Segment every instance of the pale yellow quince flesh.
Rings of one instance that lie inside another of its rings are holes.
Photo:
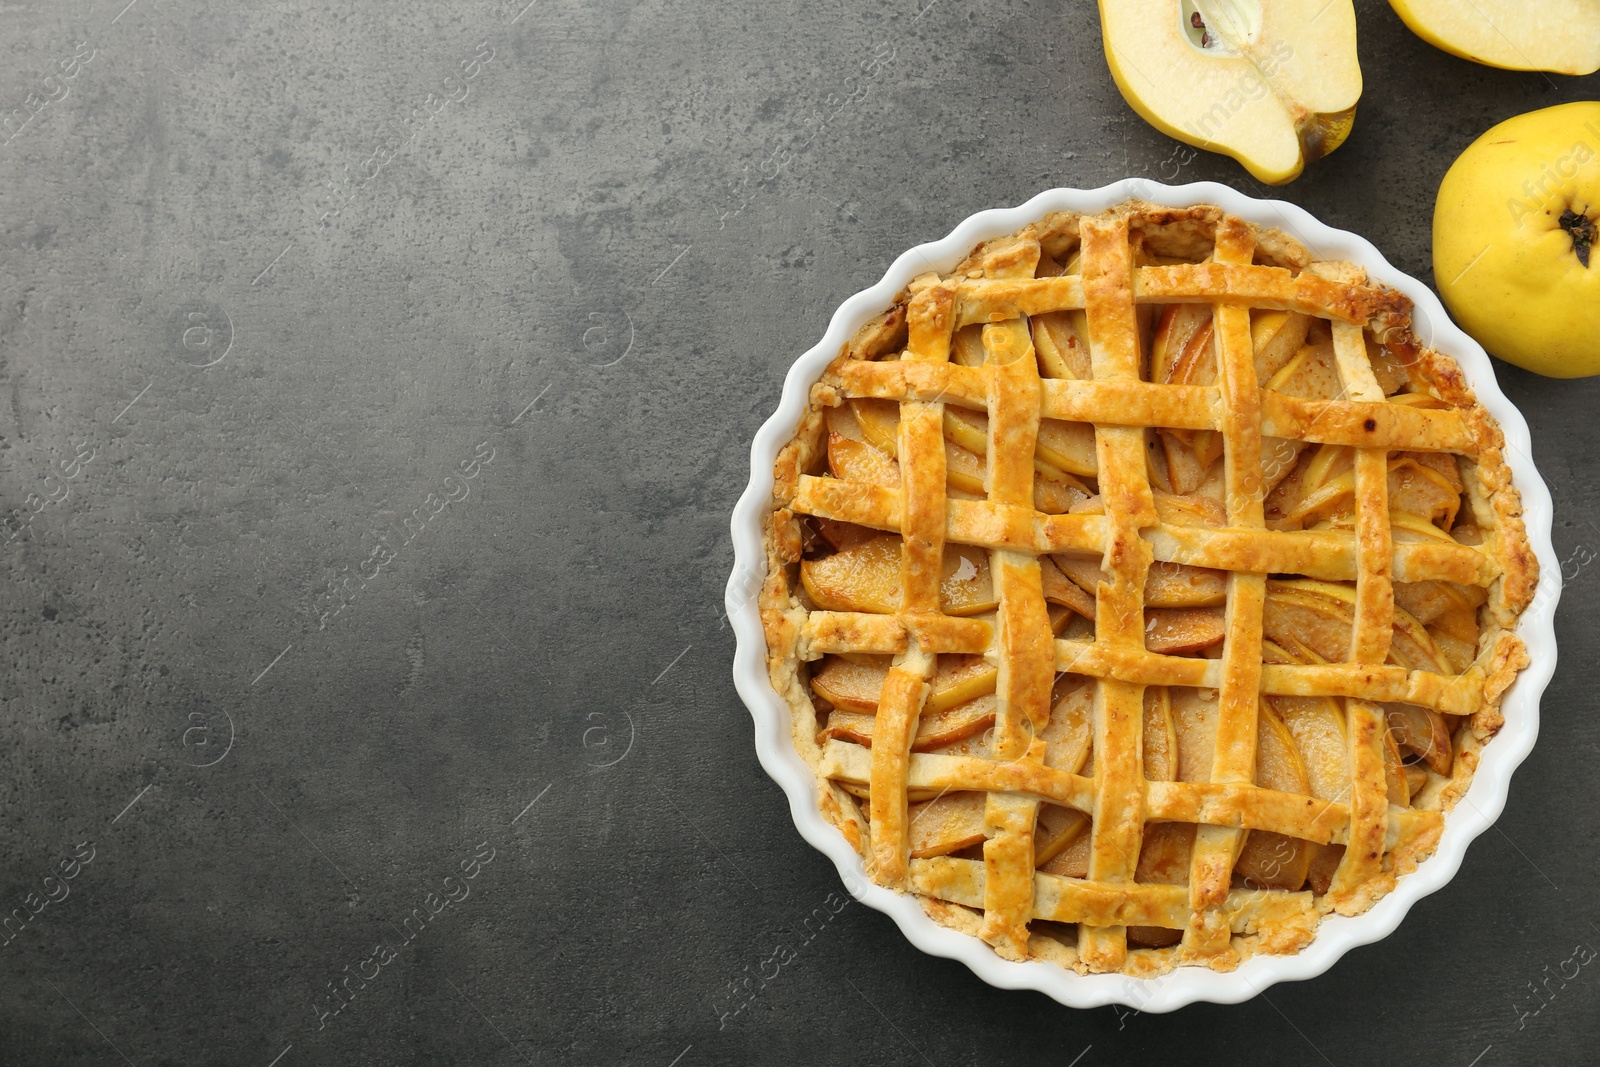
[[[1600,70],[1600,0],[1471,0],[1390,0],[1391,6],[1414,32],[1435,46],[1463,58],[1491,66],[1516,70],[1538,70],[1582,76]]]
[[[1595,248],[1600,215],[1600,102],[1581,101],[1557,106],[1511,118],[1486,132],[1455,161],[1442,182],[1435,207],[1433,230],[1435,282],[1453,317],[1493,355],[1528,370],[1553,377],[1568,378],[1600,374],[1600,248]]]
[[[1156,128],[1188,144],[1234,157],[1261,181],[1278,185],[1296,178],[1307,163],[1331,152],[1349,135],[1362,83],[1356,48],[1356,23],[1352,0],[1100,0],[1103,43],[1112,76],[1129,105]]]

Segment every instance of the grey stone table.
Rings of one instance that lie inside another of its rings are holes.
[[[1557,504],[1556,544],[1569,578],[1558,621],[1563,662],[1545,700],[1543,733],[1496,828],[1473,845],[1462,873],[1381,944],[1354,951],[1325,976],[1234,1007],[1197,1006],[1168,1017],[1064,1009],[1035,993],[993,990],[956,963],[921,955],[885,917],[850,902],[823,924],[802,922],[840,886],[833,868],[794,832],[784,798],[756,764],[749,717],[733,691],[720,595],[731,561],[726,517],[747,476],[747,441],[774,404],[786,366],[820,336],[834,307],[911,244],[939,237],[974,210],[1128,176],[1213,179],[1263,193],[1231,160],[1182,154],[1127,109],[1106,72],[1091,4],[982,0],[799,3],[297,0],[57,0],[0,6],[0,294],[0,502],[0,648],[0,904],[23,912],[0,947],[0,1061],[6,1064],[805,1063],[1518,1063],[1592,1062],[1600,1030],[1600,973],[1552,979],[1579,944],[1600,946],[1596,685],[1595,382],[1557,383],[1498,366],[1505,389],[1526,413]],[[1600,91],[1600,82],[1497,72],[1440,54],[1410,35],[1383,2],[1359,4],[1366,91],[1352,140],[1279,194],[1370,238],[1402,269],[1428,279],[1431,194],[1455,153],[1501,117]]]

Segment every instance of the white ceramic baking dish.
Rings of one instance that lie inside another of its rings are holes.
[[[1351,948],[1379,940],[1395,929],[1416,900],[1444,886],[1460,867],[1468,844],[1490,826],[1504,808],[1512,773],[1528,754],[1537,736],[1539,700],[1557,664],[1553,620],[1562,579],[1551,541],[1552,498],[1531,458],[1530,434],[1520,411],[1502,394],[1485,351],[1451,321],[1429,287],[1397,270],[1364,238],[1324,225],[1296,204],[1250,197],[1210,181],[1174,187],[1131,178],[1095,190],[1049,189],[1019,207],[982,211],[968,218],[943,239],[913,248],[898,257],[878,283],[844,301],[822,339],[790,367],[778,408],[754,437],[750,481],[731,517],[736,566],[726,589],[726,609],[736,637],[734,684],[753,716],[758,759],[788,796],[793,819],[802,836],[833,861],[854,897],[893,918],[910,941],[928,953],[960,960],[994,987],[1035,989],[1068,1006],[1086,1008],[1118,1003],[1146,1012],[1166,1012],[1197,1001],[1237,1004],[1273,984],[1318,976]],[[1083,976],[1049,963],[1006,961],[978,939],[935,924],[913,898],[870,883],[857,854],[817,810],[815,777],[790,743],[789,709],[769,684],[757,600],[765,569],[763,521],[771,500],[774,461],[803,416],[810,386],[858,328],[886,308],[914,276],[933,270],[949,270],[979,243],[1017,230],[1051,211],[1099,212],[1132,197],[1172,207],[1212,202],[1238,217],[1294,235],[1317,257],[1358,263],[1376,280],[1404,293],[1414,304],[1414,330],[1422,341],[1454,357],[1480,400],[1501,425],[1515,482],[1524,503],[1527,534],[1543,569],[1537,595],[1518,626],[1533,661],[1503,698],[1504,728],[1486,747],[1467,795],[1448,815],[1438,851],[1368,912],[1358,917],[1328,916],[1310,946],[1294,956],[1254,956],[1232,973],[1185,966],[1154,980],[1112,975]]]

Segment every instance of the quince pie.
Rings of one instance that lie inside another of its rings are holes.
[[[761,605],[771,681],[793,710],[793,743],[817,774],[820,809],[861,854],[878,884],[914,894],[934,920],[981,938],[1005,959],[1045,959],[1079,971],[1152,976],[1187,963],[1228,970],[1253,953],[1293,954],[1313,940],[1321,915],[1363,913],[1432,851],[1500,718],[1499,698],[1528,659],[1512,629],[1538,578],[1498,429],[1449,358],[1422,345],[1410,330],[1410,303],[1349,264],[1315,260],[1296,240],[1205,206],[1175,209],[1131,201],[1100,215],[1055,214],[974,250],[952,273],[923,275],[852,339],[811,390],[808,413],[778,459]]]

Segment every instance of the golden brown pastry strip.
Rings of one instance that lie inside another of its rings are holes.
[[[1153,522],[1139,533],[1152,543],[1155,560],[1223,570],[1250,569],[1268,573],[1291,573],[1327,580],[1353,580],[1357,573],[1355,534],[1339,530],[1293,531],[1218,529]],[[1030,509],[981,501],[949,500],[946,512],[945,540],[963,544],[1016,548],[1037,553],[1064,552],[1104,555],[1108,526],[1104,514],[1040,515]],[[797,512],[883,530],[900,529],[901,490],[825,477],[801,476],[792,505]],[[1492,557],[1477,548],[1449,542],[1394,543],[1392,571],[1395,581],[1412,582],[1434,580],[1487,587],[1499,574]]]
[[[1150,822],[1183,822],[1276,833],[1318,843],[1345,844],[1349,839],[1350,803],[1320,800],[1246,783],[1145,782],[1142,786],[1145,812]],[[1094,815],[1096,809],[1094,778],[1027,762],[998,763],[984,758],[916,752],[907,763],[907,788],[931,794],[980,791],[1020,794]],[[858,744],[832,739],[823,750],[822,767],[830,779],[855,785],[869,785],[871,766],[870,751]],[[1387,809],[1376,839],[1389,851],[1403,837],[1424,831],[1440,819],[1438,812]]]
[[[1128,303],[1157,303],[1206,302],[1253,308],[1288,310],[1364,324],[1395,304],[1395,295],[1374,287],[1352,287],[1306,272],[1296,274],[1281,267],[1204,263],[1144,267],[1128,271]],[[1092,312],[1097,299],[1091,288],[1091,273],[1098,268],[1093,256],[1085,255],[1086,273],[1038,279],[966,282],[960,289],[954,327],[1005,320],[1019,313],[1029,316],[1079,308]]]
[[[872,853],[876,877],[886,885],[903,886],[909,854],[909,836],[905,779],[916,727],[936,663],[936,656],[921,649],[912,634],[906,648],[896,656],[882,691],[875,724],[870,798]],[[941,403],[916,401],[901,405],[898,450],[901,462],[902,612],[923,615],[939,612],[945,529],[946,479]],[[948,357],[949,317],[952,305],[948,286],[934,285],[914,298],[907,317],[913,346],[906,357],[936,362]]]
[[[1464,417],[1457,411],[1416,408],[1380,400],[1300,398],[1268,390],[1261,399],[1261,430],[1265,436],[1310,442],[1419,451],[1447,451],[1473,456],[1477,446]],[[1221,429],[1219,389],[1211,386],[1156,384],[1150,382],[1048,379],[1041,382],[1043,419],[1174,429]],[[987,368],[900,362],[854,362],[839,368],[841,383],[850,396],[895,400],[938,400],[974,410],[985,409],[993,372]]]
[[[1095,430],[1101,488],[1108,524],[1104,566],[1113,580],[1099,584],[1096,613],[1096,640],[1115,649],[1144,650],[1144,582],[1154,554],[1138,531],[1157,519],[1145,468],[1143,429],[1097,424]],[[1109,678],[1100,680],[1095,692],[1096,818],[1092,826],[1088,872],[1090,880],[1117,884],[1132,882],[1143,836],[1142,685]],[[1092,373],[1097,380],[1137,381],[1141,357],[1132,295],[1133,271],[1127,219],[1109,221],[1086,220],[1082,230],[1085,291]],[[1085,923],[1079,926],[1078,952],[1097,969],[1121,969],[1126,956],[1126,929],[1121,925],[1101,926]]]
[[[1253,783],[1255,775],[1262,660],[1262,620],[1266,574],[1257,568],[1231,570],[1228,577],[1226,621],[1211,781],[1220,784]],[[1218,302],[1213,311],[1225,415],[1223,422],[1226,506],[1230,528],[1260,529],[1263,525],[1260,400],[1248,310]],[[1197,831],[1189,877],[1191,916],[1184,934],[1182,953],[1189,957],[1216,957],[1224,951],[1231,930],[1221,909],[1225,901],[1241,839],[1238,829],[1202,823]],[[1219,224],[1214,259],[1219,266],[1236,268],[1249,264],[1255,248],[1251,232],[1234,220]]]
[[[1046,748],[1042,735],[1049,719],[1054,662],[1053,635],[1043,596],[1040,562],[1031,552],[998,546],[991,551],[991,565],[1000,599],[997,620],[997,710],[992,753],[997,760],[1039,763]],[[983,343],[993,384],[988,410],[987,487],[990,502],[1032,512],[1034,496],[1034,458],[1039,427],[1040,377],[1026,319],[1015,318],[983,328]],[[1003,957],[1020,960],[1027,957],[1028,922],[1033,910],[1034,830],[1039,806],[1033,798],[1006,792],[990,792],[986,799],[984,859],[986,873],[982,935]],[[989,270],[995,274],[1033,274],[1039,254],[1037,243],[1021,243]]]
[[[1356,664],[1381,664],[1387,658],[1393,634],[1394,602],[1390,568],[1392,549],[1388,503],[1388,455],[1383,448],[1363,448],[1356,451],[1354,474],[1357,546],[1356,611],[1349,658]],[[1387,722],[1380,709],[1369,701],[1351,696],[1346,699],[1352,789],[1350,842],[1328,893],[1336,909],[1349,906],[1360,891],[1356,887],[1369,887],[1381,869],[1387,789],[1382,749]],[[1383,394],[1369,363],[1362,329],[1344,324],[1334,325],[1334,345],[1338,369],[1345,392],[1358,400],[1382,399]]]

